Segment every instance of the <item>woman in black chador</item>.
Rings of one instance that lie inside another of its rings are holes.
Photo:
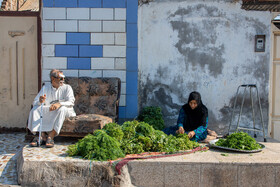
[[[163,130],[167,134],[171,134],[175,135],[177,132],[177,134],[181,134],[185,133],[189,135],[190,140],[199,141],[204,140],[207,136],[208,114],[208,110],[204,104],[202,103],[200,94],[199,93],[194,91],[195,92],[190,93],[188,101],[180,110],[179,115],[176,126],[170,127]]]

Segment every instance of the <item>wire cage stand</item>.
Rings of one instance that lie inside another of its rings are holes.
[[[259,95],[257,86],[254,84],[244,84],[239,86],[238,86],[236,94],[235,99],[234,105],[232,113],[229,127],[227,136],[228,135],[229,135],[231,124],[232,126],[232,122],[236,106],[238,96],[240,88],[244,88],[241,105],[238,118],[236,131],[240,130],[253,131],[254,131],[254,136],[256,139],[256,132],[263,132],[264,143],[265,141],[266,143],[266,139],[264,126],[262,109]],[[241,127],[239,125],[242,112],[243,108],[247,89],[249,89],[250,95],[251,104],[252,110],[253,124],[253,128],[249,128]],[[262,130],[258,129],[255,128],[255,116],[254,107],[254,103],[252,95],[252,89],[255,89],[256,91],[258,102],[260,113],[261,120],[262,126]]]

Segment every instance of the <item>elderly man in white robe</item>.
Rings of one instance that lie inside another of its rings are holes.
[[[53,138],[59,134],[62,127],[64,121],[66,117],[73,116],[77,116],[73,108],[75,99],[74,97],[73,90],[70,85],[64,83],[64,77],[63,72],[56,69],[52,69],[50,75],[51,83],[45,85],[40,91],[33,101],[33,109],[30,111],[28,123],[28,127],[33,134],[34,134],[40,130],[40,122],[41,108],[42,106],[42,125],[41,130],[42,134],[40,142],[43,146],[45,144],[48,149],[54,146],[54,142]],[[36,136],[30,144],[30,145],[34,147],[39,145],[39,138]]]

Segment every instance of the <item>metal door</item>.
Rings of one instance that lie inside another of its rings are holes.
[[[22,128],[26,127],[26,122],[32,102],[38,91],[38,57],[37,34],[37,17],[26,17],[4,16],[0,16],[0,127],[13,128],[17,127]]]

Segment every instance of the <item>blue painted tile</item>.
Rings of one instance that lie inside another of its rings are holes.
[[[127,48],[127,53],[126,51],[127,57],[126,67],[127,71],[137,71],[138,69],[138,49],[136,48]]]
[[[67,61],[67,69],[87,69],[87,70],[91,69],[91,58],[68,58]]]
[[[58,57],[78,57],[78,45],[55,45],[55,56]]]
[[[103,8],[126,8],[126,0],[103,0]],[[129,1],[131,0],[127,0]]]
[[[54,0],[43,0],[43,7],[53,7],[54,5]]]
[[[78,3],[78,7],[94,8],[101,8],[102,6],[101,0],[79,0]]]
[[[137,95],[138,93],[138,75],[137,71],[133,72],[126,72],[126,94],[131,95]]]
[[[66,33],[66,43],[69,44],[90,44],[90,33]]]
[[[126,118],[126,107],[119,107],[119,118]]]
[[[55,7],[77,7],[78,5],[78,0],[54,0],[55,2]]]
[[[127,23],[137,23],[138,11],[138,0],[127,0]]]
[[[83,45],[79,46],[79,57],[103,57],[103,46],[100,46],[96,45],[97,46],[89,45],[81,46]]]
[[[136,118],[138,115],[138,96],[136,95],[126,95],[126,118]]]
[[[127,24],[127,47],[137,47],[138,45],[138,37],[137,24]]]

